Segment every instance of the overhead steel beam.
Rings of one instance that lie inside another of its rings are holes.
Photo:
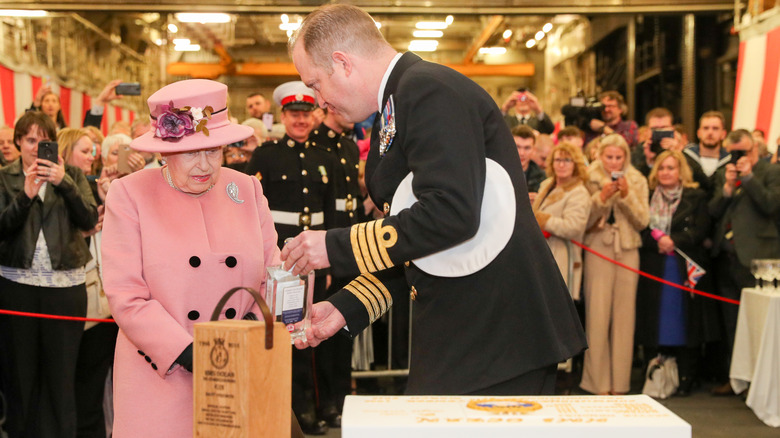
[[[700,2],[690,1],[685,3],[667,4],[652,3],[623,5],[614,3],[597,5],[584,5],[578,3],[550,5],[546,4],[499,7],[486,6],[462,7],[382,6],[360,6],[371,14],[405,15],[412,14],[439,15],[449,14],[456,15],[504,15],[508,16],[529,15],[582,14],[592,15],[603,14],[649,14],[715,12],[731,12],[734,8],[733,2],[719,1]],[[104,3],[98,2],[48,2],[44,1],[30,2],[4,2],[0,3],[4,9],[42,9],[55,12],[71,11],[173,12],[215,12],[215,11],[238,14],[263,14],[292,13],[305,14],[315,9],[318,5],[308,6],[255,5],[221,3],[217,9],[213,4],[173,3],[162,4],[155,2]]]
[[[186,63],[178,62],[167,65],[167,74],[175,76],[187,76],[195,78],[214,79],[223,75],[252,76],[283,76],[298,77],[298,73],[292,63],[237,63],[230,66],[236,68],[232,73],[226,65],[211,63]],[[531,63],[521,63],[517,64],[494,65],[474,64],[443,64],[469,77],[490,76],[531,77],[535,72],[535,65]]]
[[[503,16],[495,15],[491,17],[488,23],[477,38],[474,41],[464,57],[463,62],[465,64],[471,64],[475,55],[476,55],[478,51],[489,39],[503,22],[504,20]]]

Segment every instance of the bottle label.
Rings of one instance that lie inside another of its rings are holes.
[[[283,299],[283,305],[281,314],[283,324],[293,324],[303,319],[303,312],[305,293],[305,285],[300,284],[296,286],[286,287],[282,291]]]

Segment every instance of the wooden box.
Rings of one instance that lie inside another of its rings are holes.
[[[208,438],[220,437],[225,438],[290,437],[291,429],[291,343],[289,334],[282,322],[273,325],[273,345],[271,349],[266,349],[265,323],[254,321],[215,321],[195,324],[194,333],[194,436]]]

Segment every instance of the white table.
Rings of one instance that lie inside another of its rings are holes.
[[[766,292],[749,288],[742,291],[730,371],[731,386],[736,393],[740,393],[749,387],[746,403],[762,421],[769,426],[780,427],[780,294]]]
[[[552,438],[625,438],[691,438],[691,426],[659,403],[645,395],[624,396],[519,396],[515,397],[465,396],[348,396],[345,401],[342,424],[342,438],[446,438],[486,437],[497,438],[535,437]]]

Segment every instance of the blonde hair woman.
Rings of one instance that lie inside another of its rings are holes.
[[[676,284],[683,284],[687,278],[686,259],[676,251],[681,251],[699,265],[709,270],[707,252],[702,244],[709,231],[709,216],[707,212],[707,194],[693,180],[693,174],[683,154],[678,151],[667,150],[659,155],[649,177],[649,186],[651,190],[649,212],[649,226],[642,232],[641,269]],[[717,340],[718,334],[705,327],[718,327],[717,310],[712,300],[700,299],[673,287],[643,278],[639,280],[637,299],[636,341],[644,347],[645,359],[649,360],[658,353],[677,358],[680,381],[678,395],[688,395],[695,376],[697,352],[704,342]],[[709,289],[704,276],[696,286],[703,289]]]
[[[92,141],[89,136],[88,132],[84,129],[68,128],[64,128],[57,133],[57,141],[59,145],[59,152],[65,162],[70,165],[80,168],[85,175],[92,173],[92,164],[95,160],[94,150]]]
[[[587,391],[596,394],[623,394],[629,392],[634,334],[636,291],[638,275],[588,252],[585,256],[584,286],[586,317],[586,332],[589,348],[585,353],[583,376],[580,386]],[[591,210],[584,243],[597,252],[631,267],[639,268],[640,233],[648,224],[648,188],[646,178],[630,164],[630,151],[624,138],[618,134],[610,134],[600,140],[598,158],[588,169],[588,189],[591,194]]]
[[[547,158],[546,171],[548,178],[541,183],[539,191],[533,205],[533,210],[538,223],[544,233],[557,264],[575,300],[580,299],[580,284],[582,273],[582,249],[572,246],[573,266],[573,277],[568,279],[568,270],[569,252],[567,248],[571,239],[581,241],[585,232],[591,207],[590,195],[584,184],[587,177],[587,168],[580,148],[564,142],[554,148]]]

